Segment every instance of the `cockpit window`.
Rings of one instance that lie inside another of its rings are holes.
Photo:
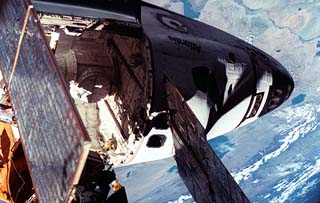
[[[272,70],[273,83],[269,90],[269,92],[267,100],[263,110],[260,115],[261,116],[271,111],[279,106],[286,100],[287,100],[292,91],[294,84],[292,79],[288,72],[282,69],[284,68],[280,65],[276,66],[278,67]]]
[[[275,89],[277,90],[273,91],[273,97],[278,97],[282,95],[283,91],[280,89]]]
[[[249,118],[254,117],[257,113],[261,105],[263,99],[264,93],[265,92],[259,92],[261,93],[257,93],[255,97],[255,102],[253,107],[248,117],[246,118]]]
[[[267,101],[263,110],[260,115],[261,116],[271,111],[277,107],[284,101],[283,92],[281,89],[273,89],[271,86],[270,90],[269,97],[268,95]]]

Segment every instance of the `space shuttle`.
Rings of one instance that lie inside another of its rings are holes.
[[[5,81],[9,82],[9,93],[14,111],[22,147],[25,159],[31,179],[24,187],[31,187],[35,190],[22,190],[30,193],[29,202],[88,202],[88,196],[98,195],[87,188],[88,182],[98,182],[94,177],[102,177],[107,166],[118,167],[162,159],[173,156],[177,161],[179,172],[192,195],[197,202],[250,202],[209,146],[206,141],[248,124],[277,108],[288,99],[294,89],[294,82],[288,71],[276,60],[265,52],[238,38],[216,28],[156,6],[140,1],[113,0],[109,1],[36,0],[30,1],[18,0],[2,1],[0,13],[0,48],[0,65]],[[95,188],[108,188],[100,183],[96,183]],[[11,202],[27,201],[25,199],[11,200]],[[104,198],[105,202],[108,194],[98,194]],[[223,175],[219,176],[213,173],[217,170]],[[191,176],[198,173],[199,180]],[[91,169],[98,165],[97,172]],[[54,187],[47,186],[48,180]],[[22,37],[21,43],[16,42]],[[17,60],[15,65],[13,58]]]

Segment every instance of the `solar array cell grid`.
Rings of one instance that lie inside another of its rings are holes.
[[[89,138],[78,116],[64,82],[56,66],[55,61],[47,45],[35,13],[31,12],[28,22],[12,83],[10,89],[10,94],[16,115],[19,128],[34,186],[40,202],[61,202],[65,201],[75,179],[75,171],[84,166],[79,166],[79,161],[88,151],[87,143],[89,142]],[[17,49],[19,36],[21,31],[23,20],[26,14],[26,2],[22,0],[6,0],[1,3],[0,16],[0,63],[2,71],[6,80],[8,80],[14,56]]]

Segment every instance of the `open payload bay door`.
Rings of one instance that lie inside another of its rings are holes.
[[[248,199],[223,164],[209,145],[207,141],[204,129],[193,113],[184,99],[175,86],[168,82],[166,84],[167,97],[169,108],[172,112],[171,123],[171,127],[173,132],[173,136],[175,152],[175,157],[177,164],[179,174],[196,202],[199,203],[248,203]]]
[[[36,10],[41,12],[54,13],[61,15],[72,16],[76,17],[83,16],[92,18],[109,19],[121,21],[131,22],[135,22],[140,21],[140,0],[86,0],[31,0],[32,4],[34,5]]]
[[[73,185],[78,182],[88,154],[90,146],[90,140],[77,112],[60,73],[58,69],[54,58],[47,44],[35,12],[30,8],[28,2],[23,0],[2,0],[0,6],[0,67],[6,81],[8,82],[14,66],[16,67],[11,83],[9,92],[15,112],[23,146],[34,188],[39,202],[66,202]],[[14,62],[15,56],[18,56],[16,66]],[[23,40],[19,40],[22,34],[24,36]],[[21,47],[20,53],[16,50]]]

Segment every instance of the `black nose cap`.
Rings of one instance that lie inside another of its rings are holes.
[[[274,90],[281,90],[282,91],[281,95],[277,95],[277,93],[274,94],[276,94],[275,96],[281,97],[282,102],[281,103],[289,98],[289,97],[293,91],[294,87],[294,83],[293,79],[289,73],[283,66],[279,64],[277,67],[273,68],[273,85],[272,85]],[[277,91],[279,92],[281,91]]]

